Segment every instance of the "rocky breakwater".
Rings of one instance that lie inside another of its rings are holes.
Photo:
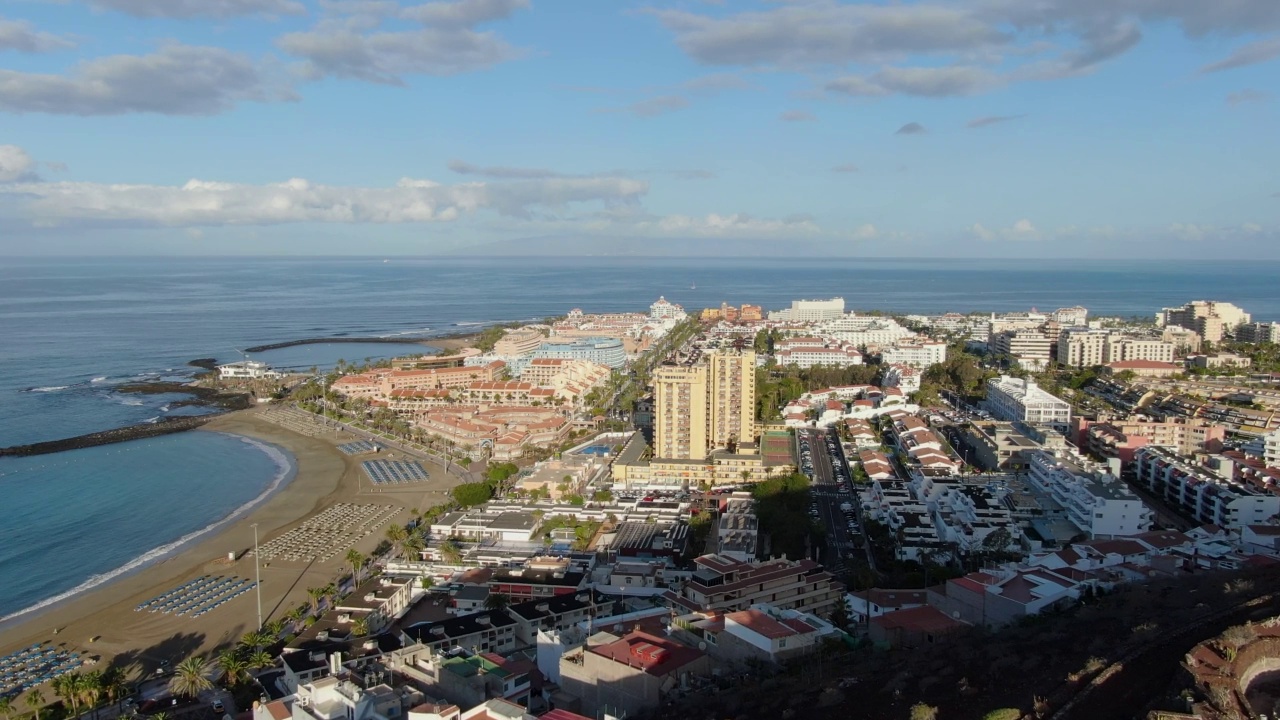
[[[30,444],[0,448],[0,456],[27,456],[54,453],[63,451],[111,444],[187,431],[204,425],[219,413],[215,412],[207,415],[173,417],[66,438]],[[192,396],[190,399],[175,401],[170,406],[204,406],[226,411],[248,408],[251,404],[250,396],[242,393],[226,393],[202,386],[168,382],[147,382],[120,386],[116,391],[122,393],[155,394],[179,393]]]

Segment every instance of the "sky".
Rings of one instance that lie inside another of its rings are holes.
[[[733,253],[734,243],[775,243],[781,257],[801,246],[852,256],[1280,259],[1280,3],[1275,0],[941,0],[862,2],[826,0],[654,0],[8,0],[0,5],[0,254],[485,254],[487,244],[553,246],[558,239],[615,244],[703,244],[710,254]]]

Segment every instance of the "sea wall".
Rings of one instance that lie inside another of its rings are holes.
[[[24,445],[0,448],[0,456],[25,456],[38,455],[123,442],[187,431],[202,426],[217,415],[169,417],[153,423],[145,423],[106,430],[68,438]]]

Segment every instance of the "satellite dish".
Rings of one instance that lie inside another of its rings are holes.
[[[698,643],[698,650],[701,651],[705,651],[707,648],[707,643],[704,641]]]

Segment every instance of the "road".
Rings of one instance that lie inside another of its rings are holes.
[[[827,545],[819,550],[818,559],[833,574],[840,576],[866,569],[869,558],[865,557],[865,542],[861,534],[849,530],[847,513],[840,507],[843,502],[851,505],[856,518],[861,509],[851,493],[840,488],[841,484],[849,488],[849,471],[835,430],[828,431],[803,429],[797,431],[797,443],[801,452],[807,447],[811,455],[811,469],[808,473],[811,479],[811,505],[810,514],[826,531]]]

